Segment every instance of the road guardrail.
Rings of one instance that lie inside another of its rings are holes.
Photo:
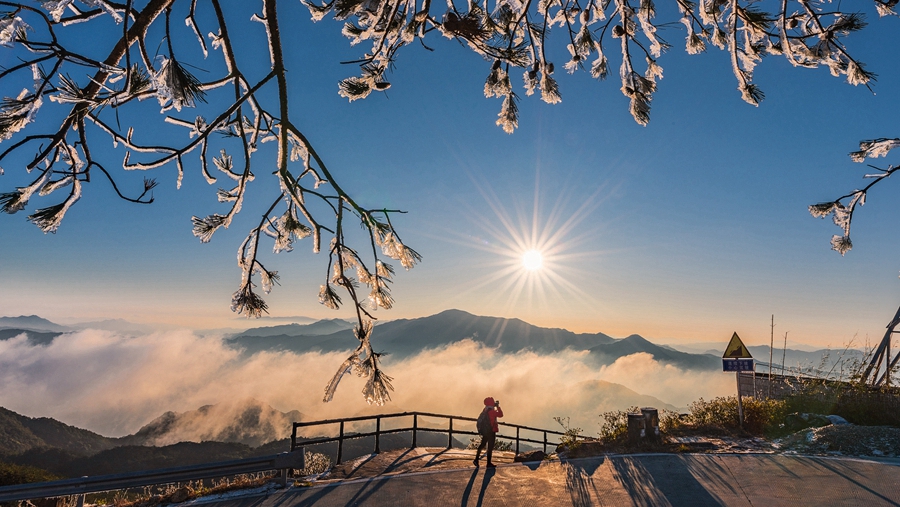
[[[280,480],[285,484],[287,476],[287,469],[305,469],[305,455],[303,447],[295,450],[275,455],[196,465],[99,476],[92,476],[54,481],[6,486],[0,487],[0,502],[7,502],[31,499],[79,495],[79,505],[83,504],[83,494],[126,489],[138,487],[184,482],[275,470],[281,470]]]

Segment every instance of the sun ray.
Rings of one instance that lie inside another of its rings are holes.
[[[467,200],[460,202],[461,213],[468,225],[457,223],[452,227],[444,226],[435,227],[433,238],[484,253],[473,257],[466,269],[472,275],[465,277],[453,276],[454,294],[442,304],[454,304],[464,308],[474,303],[483,308],[493,306],[504,315],[521,315],[523,310],[528,310],[530,315],[547,317],[559,308],[583,308],[593,314],[602,311],[603,306],[595,295],[591,294],[592,267],[605,254],[607,250],[584,250],[584,245],[595,243],[605,223],[596,219],[596,212],[609,194],[609,188],[601,184],[588,197],[578,196],[574,185],[568,184],[557,192],[555,199],[547,199],[546,190],[542,188],[541,171],[536,169],[534,189],[524,201],[513,194],[502,200],[495,188],[482,177],[480,172],[465,169],[473,188],[483,200]],[[479,209],[479,204],[486,205],[487,213]],[[583,182],[579,182],[578,192],[583,188]]]

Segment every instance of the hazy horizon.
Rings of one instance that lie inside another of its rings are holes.
[[[567,350],[549,355],[528,351],[506,354],[466,339],[395,361],[388,354],[383,361],[385,372],[394,378],[392,400],[382,407],[366,406],[359,393],[365,380],[352,375],[345,378],[332,402],[322,403],[323,387],[347,354],[340,352],[324,353],[260,352],[244,358],[237,350],[225,346],[220,336],[201,336],[185,330],[161,332],[138,336],[89,329],[73,332],[47,346],[31,346],[23,336],[0,341],[0,380],[6,388],[0,394],[0,406],[33,417],[50,417],[109,436],[129,435],[166,411],[182,412],[235,399],[256,398],[281,411],[299,410],[308,420],[409,410],[465,415],[478,412],[483,397],[490,395],[502,400],[509,422],[555,428],[554,416],[566,416],[596,434],[599,412],[629,408],[627,404],[615,402],[628,393],[602,383],[619,384],[639,395],[652,396],[674,407],[684,407],[700,395],[712,396],[727,395],[734,389],[734,376],[720,372],[695,372],[663,364],[644,353],[629,355],[596,370],[581,351]],[[452,391],[441,387],[441,397],[434,396],[434,386],[445,385],[449,378],[455,383]]]
[[[566,349],[546,354],[528,350],[504,352],[464,336],[406,355],[392,356],[390,346],[379,346],[377,329],[372,337],[377,349],[389,353],[380,360],[386,373],[393,377],[392,401],[381,407],[367,405],[359,394],[364,380],[350,374],[344,379],[333,402],[322,403],[325,384],[355,344],[348,335],[345,351],[325,352],[312,350],[301,352],[264,350],[246,354],[225,340],[232,333],[183,329],[134,332],[87,328],[68,331],[44,345],[30,343],[24,333],[0,342],[0,406],[31,417],[49,417],[108,436],[123,436],[133,433],[165,412],[189,412],[205,405],[227,404],[242,399],[254,398],[284,412],[299,410],[305,420],[347,417],[364,414],[418,411],[464,415],[477,412],[482,398],[489,395],[503,400],[509,422],[554,429],[553,416],[571,417],[574,424],[596,434],[601,412],[639,406],[684,410],[692,401],[734,394],[734,375],[716,370],[694,370],[659,361],[646,352],[630,353],[604,365],[585,350]],[[205,426],[191,434],[207,434],[211,430]]]
[[[248,319],[244,317],[234,317],[216,326],[191,326],[168,323],[160,323],[133,321],[117,317],[84,318],[64,317],[56,319],[35,313],[16,315],[0,315],[0,318],[14,318],[35,316],[59,325],[70,327],[109,321],[118,321],[143,327],[149,330],[171,330],[186,329],[205,332],[243,332],[249,329],[264,327],[271,327],[292,324],[306,325],[323,320],[342,320],[354,324],[356,319],[348,318],[328,317],[320,319],[303,316],[287,316],[283,317],[266,315],[260,318]],[[591,334],[602,333],[617,339],[621,339],[633,335],[638,335],[659,345],[682,345],[688,348],[693,344],[712,345],[711,349],[720,344],[723,351],[731,337],[731,333],[719,340],[678,339],[667,336],[650,336],[635,332],[615,335],[600,329],[596,330],[580,331],[562,325],[554,327],[580,334]],[[833,349],[845,349],[849,341],[854,340],[852,348],[861,349],[866,347],[865,341],[852,337],[848,341],[840,343],[820,344],[809,343],[795,340],[789,335],[789,348],[793,347],[804,350]],[[381,319],[375,321],[376,326],[392,321],[424,318],[457,308],[448,308],[426,315]],[[769,345],[770,336],[762,337],[748,338],[741,334],[742,339],[747,346]],[[537,327],[547,327],[530,322],[527,318],[486,315],[470,312],[465,312],[484,317],[517,319]],[[775,333],[775,348],[781,348],[784,342],[784,336]],[[882,338],[869,339],[869,344],[876,343]]]

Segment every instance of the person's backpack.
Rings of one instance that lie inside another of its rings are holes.
[[[488,407],[486,407],[481,413],[477,419],[476,426],[477,432],[481,435],[486,435],[490,433],[492,429],[488,412]]]

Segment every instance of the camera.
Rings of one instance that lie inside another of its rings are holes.
[[[495,400],[495,406],[497,406],[501,403],[500,402],[499,400]]]

